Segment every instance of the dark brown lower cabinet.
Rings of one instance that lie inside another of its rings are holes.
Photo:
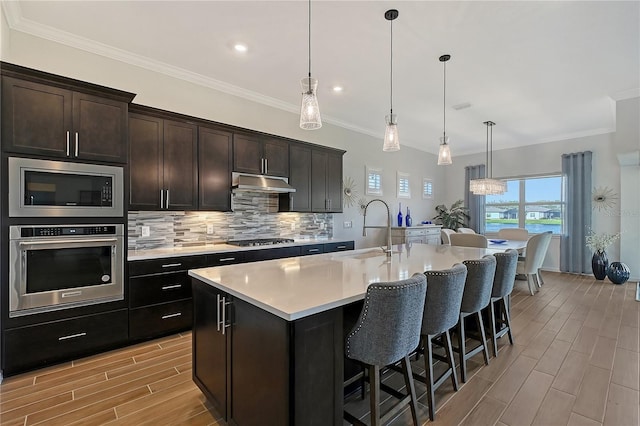
[[[127,343],[128,337],[128,314],[126,308],[109,312],[82,316],[12,329],[5,330],[4,337],[4,373],[8,375],[28,369],[37,368],[72,357],[80,357],[89,353],[94,353],[103,348],[110,348]]]
[[[193,380],[228,423],[241,426],[262,425],[342,425],[343,336],[342,309],[338,308],[294,321],[288,321],[195,279],[192,283],[194,307],[193,350]]]

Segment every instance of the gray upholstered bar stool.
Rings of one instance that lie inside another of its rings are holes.
[[[494,254],[496,261],[496,268],[489,306],[489,316],[491,323],[490,330],[494,357],[497,357],[497,339],[507,334],[510,342],[513,346],[513,337],[511,329],[510,314],[510,304],[507,303],[514,286],[518,256],[518,250],[510,249],[503,252]],[[500,317],[496,319],[495,310],[495,303],[499,303],[499,313]],[[497,331],[497,325],[503,327]]]
[[[466,366],[466,360],[483,350],[485,364],[489,365],[489,354],[481,311],[489,305],[495,272],[496,266],[496,258],[492,255],[485,255],[482,259],[476,260],[469,260],[462,262],[468,269],[460,312],[458,340],[458,347],[453,349],[459,352],[460,361],[461,377],[462,381],[466,382],[467,377]],[[481,343],[478,346],[467,352],[466,347],[466,341],[467,334],[465,328],[465,318],[473,315],[477,323],[479,335],[475,333],[468,335]]]
[[[410,404],[414,424],[418,425],[417,412],[417,401],[409,357],[419,344],[421,327],[427,284],[424,274],[415,274],[410,278],[402,281],[372,284],[368,287],[363,307],[358,321],[346,339],[346,356],[367,365],[369,370],[371,418],[371,425],[380,425],[394,417],[406,404]],[[397,362],[401,360],[406,387],[409,394],[381,417],[380,408],[380,368]],[[354,424],[365,424],[345,410],[343,418]]]
[[[420,351],[424,353],[425,365],[425,377],[415,374],[415,378],[425,383],[427,388],[430,421],[435,420],[435,408],[434,392],[447,378],[451,377],[454,390],[458,391],[458,385],[449,330],[455,326],[459,319],[459,315],[467,272],[467,268],[461,264],[455,264],[451,269],[438,271],[425,271],[429,288],[425,302],[424,313],[422,318],[421,341]],[[433,358],[448,363],[448,368],[441,376],[434,380]],[[442,357],[433,353],[433,342],[444,348],[446,356]]]

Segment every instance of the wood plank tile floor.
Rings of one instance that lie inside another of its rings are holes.
[[[454,393],[449,381],[436,392],[437,412],[436,425],[601,425],[634,426],[640,424],[640,302],[635,301],[635,282],[617,286],[607,281],[597,281],[590,277],[544,272],[545,285],[534,297],[528,294],[526,282],[518,281],[512,297],[512,319],[516,343],[512,347],[506,338],[500,339],[499,355],[485,367],[480,354],[469,362],[470,379]],[[0,425],[144,425],[225,425],[191,380],[191,333],[184,333],[7,378],[0,386]],[[346,406],[353,414],[366,418],[369,403],[352,396]],[[425,387],[418,383],[421,421],[428,424]],[[405,410],[390,424],[407,425],[411,423],[409,411]],[[395,373],[386,375],[385,382],[400,388],[403,380]],[[424,366],[414,361],[414,370],[421,371]]]

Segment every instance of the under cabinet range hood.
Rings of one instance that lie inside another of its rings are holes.
[[[296,189],[292,187],[288,184],[288,179],[284,177],[279,177],[248,174],[244,174],[233,172],[232,175],[232,188],[233,192],[244,191],[258,192],[275,193],[289,193],[296,192]]]

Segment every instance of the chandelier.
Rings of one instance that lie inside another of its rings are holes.
[[[503,195],[506,191],[506,182],[492,178],[492,127],[496,124],[490,120],[483,123],[487,126],[487,139],[486,162],[487,177],[485,178],[475,179],[470,181],[470,191],[476,195]]]

